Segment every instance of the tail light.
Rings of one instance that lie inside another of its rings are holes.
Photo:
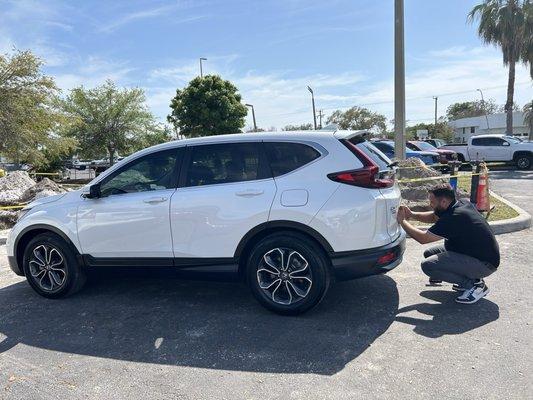
[[[388,264],[397,259],[397,255],[396,252],[392,251],[390,251],[380,257],[378,259],[376,263],[378,265],[384,265]]]
[[[355,186],[367,188],[388,188],[394,186],[394,174],[387,174],[387,176],[381,176],[378,166],[362,151],[350,142],[343,140],[342,143],[360,160],[364,167],[358,169],[339,172],[328,174],[328,178],[334,181]]]

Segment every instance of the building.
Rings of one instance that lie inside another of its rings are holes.
[[[506,134],[506,113],[499,113],[485,116],[481,116],[459,119],[451,121],[448,124],[454,129],[454,141],[461,143],[466,143],[471,136],[483,134]],[[513,131],[512,135],[524,139],[528,139],[530,127],[525,124],[523,112],[513,112]]]

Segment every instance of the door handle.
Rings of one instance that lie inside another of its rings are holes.
[[[145,203],[150,204],[154,204],[161,203],[167,201],[167,198],[165,197],[151,197],[153,198],[149,198],[142,201]]]
[[[234,193],[238,196],[243,197],[251,197],[261,195],[264,193],[264,190],[253,189],[250,189],[241,191]]]

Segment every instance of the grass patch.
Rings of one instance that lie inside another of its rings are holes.
[[[515,210],[491,195],[490,200],[491,207],[495,206],[490,215],[489,216],[488,221],[495,221],[513,218],[518,216],[520,214]],[[466,176],[464,177],[458,177],[458,187],[463,190],[470,194],[471,188],[471,176]],[[489,178],[489,189],[490,187],[490,176]]]

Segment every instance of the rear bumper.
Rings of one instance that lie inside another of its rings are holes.
[[[385,273],[393,269],[401,263],[406,245],[406,235],[402,229],[400,236],[393,242],[381,247],[363,250],[343,252],[331,253],[330,257],[336,280],[340,281],[354,279],[379,274]],[[377,263],[382,256],[392,257],[385,264]]]

